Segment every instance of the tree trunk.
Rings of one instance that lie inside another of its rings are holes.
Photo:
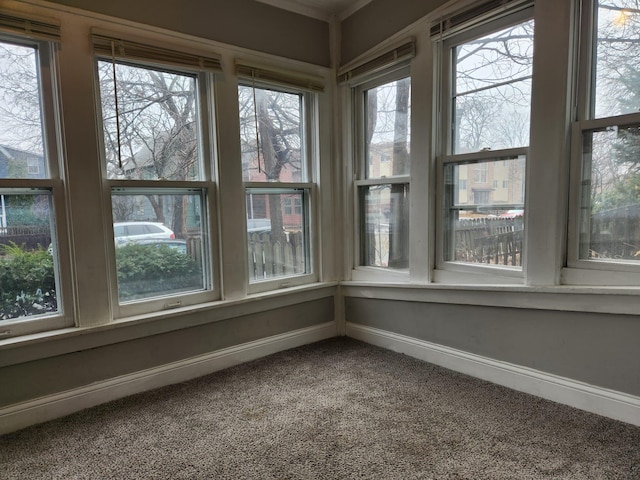
[[[281,151],[281,147],[277,142],[273,124],[269,116],[268,106],[269,98],[267,93],[259,89],[256,89],[256,108],[258,117],[260,146],[259,151],[262,157],[262,168],[267,178],[267,181],[278,181],[282,168],[282,163],[278,157],[277,152]],[[268,200],[269,216],[271,224],[271,242],[284,241],[285,237],[284,233],[282,211],[282,206],[280,201],[280,196],[274,195],[268,195]]]

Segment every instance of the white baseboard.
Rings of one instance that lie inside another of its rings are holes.
[[[57,418],[94,406],[141,392],[188,380],[281,351],[337,336],[336,321],[322,324],[246,343],[214,352],[103,381],[91,385],[17,404],[0,409],[0,434],[8,433],[25,427]]]
[[[348,322],[346,326],[346,336],[401,353],[459,372],[497,384],[563,404],[635,425],[640,426],[640,397],[630,395],[532,369],[488,358],[379,329],[355,324]]]

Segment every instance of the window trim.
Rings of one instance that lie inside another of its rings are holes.
[[[406,184],[409,189],[409,198],[411,198],[411,164],[408,174],[371,178],[367,176],[367,147],[365,143],[366,113],[366,106],[364,100],[365,92],[392,82],[407,79],[412,83],[411,64],[414,54],[400,57],[397,61],[388,65],[386,69],[381,71],[374,69],[369,72],[360,73],[352,78],[345,78],[345,82],[349,79],[350,100],[353,117],[353,153],[352,212],[353,219],[352,234],[353,238],[351,264],[351,278],[364,281],[370,280],[395,280],[408,283],[411,269],[411,264],[405,269],[395,269],[387,267],[368,265],[363,265],[361,261],[362,255],[362,220],[360,198],[361,187],[394,184]],[[375,64],[378,59],[386,58],[384,54],[363,65]],[[410,42],[403,45],[405,49],[410,44],[413,54],[416,46]],[[409,123],[409,132],[413,133],[411,123]],[[411,239],[411,232],[408,240],[410,251]],[[412,160],[412,156],[410,152],[410,165]],[[408,259],[412,255],[409,250]],[[410,217],[405,220],[410,223]]]
[[[320,221],[319,206],[319,155],[317,132],[319,120],[318,93],[312,89],[290,84],[284,82],[272,83],[263,79],[248,77],[241,72],[238,87],[257,88],[291,94],[300,95],[302,102],[302,112],[304,139],[301,147],[305,151],[303,168],[306,175],[306,182],[256,181],[243,181],[243,202],[248,194],[261,191],[265,193],[281,193],[303,191],[302,209],[305,231],[306,256],[309,272],[302,274],[286,275],[269,279],[251,281],[248,261],[246,271],[246,288],[249,295],[308,284],[320,281],[321,252],[318,226]],[[244,208],[244,233],[245,251],[248,251],[248,232],[245,203]],[[240,62],[238,66],[244,65]]]
[[[72,286],[74,273],[72,273],[67,222],[67,187],[63,181],[62,159],[63,159],[61,131],[61,108],[57,73],[58,51],[56,37],[37,35],[27,35],[7,34],[0,32],[0,41],[33,48],[36,54],[39,93],[42,123],[43,153],[47,174],[46,178],[32,179],[0,179],[0,189],[19,191],[45,190],[50,192],[51,198],[53,228],[51,232],[54,249],[54,272],[57,290],[58,312],[49,315],[21,317],[3,321],[0,325],[0,339],[15,337],[51,330],[76,326],[74,294]]]
[[[574,56],[577,66],[574,81],[576,95],[574,96],[575,114],[571,127],[569,187],[569,217],[567,225],[567,255],[566,264],[561,270],[561,284],[593,286],[636,286],[640,284],[640,264],[629,261],[612,261],[604,259],[586,259],[580,258],[581,227],[583,210],[582,200],[583,178],[585,174],[583,158],[583,136],[586,132],[599,130],[615,126],[622,127],[640,124],[640,113],[632,113],[602,117],[596,117],[593,111],[595,76],[595,67],[597,47],[597,2],[578,0],[577,23],[580,28],[580,35],[577,40],[577,52]]]
[[[114,234],[112,218],[112,193],[116,190],[138,193],[143,192],[157,192],[161,191],[165,194],[200,191],[202,200],[202,214],[201,225],[203,237],[202,249],[208,256],[203,262],[204,289],[141,299],[136,301],[120,303],[119,296],[116,261],[116,247],[114,241],[106,240],[111,308],[113,320],[140,315],[151,314],[168,310],[215,301],[222,299],[221,268],[219,253],[216,173],[215,120],[211,106],[215,101],[213,72],[206,69],[195,70],[191,68],[140,59],[130,60],[120,56],[107,57],[97,49],[93,54],[97,123],[99,128],[98,141],[100,152],[103,189],[104,221],[105,231],[113,240]],[[103,123],[100,90],[99,61],[109,62],[194,77],[196,85],[196,105],[198,128],[198,145],[200,152],[200,180],[143,180],[109,179],[107,173],[106,149],[104,144]]]
[[[452,29],[448,35],[445,31],[439,36],[433,35],[434,46],[435,70],[437,74],[436,88],[433,93],[436,97],[435,102],[438,106],[438,119],[433,126],[436,150],[434,161],[436,165],[435,263],[432,280],[436,283],[469,283],[469,275],[476,278],[475,283],[525,283],[525,261],[521,267],[465,263],[444,260],[445,224],[445,176],[444,171],[447,164],[499,160],[503,157],[524,155],[527,163],[529,162],[529,144],[521,147],[453,154],[453,120],[452,103],[454,86],[453,55],[453,48],[466,42],[509,27],[535,19],[533,3],[526,2],[515,2],[506,12],[504,8],[489,13],[481,19],[476,19]],[[527,236],[523,234],[523,255],[527,252]],[[527,195],[525,182],[525,205]]]

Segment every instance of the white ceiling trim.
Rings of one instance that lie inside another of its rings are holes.
[[[342,21],[373,0],[336,0],[332,1],[322,0],[256,0],[256,1],[306,16],[329,22],[334,16]]]

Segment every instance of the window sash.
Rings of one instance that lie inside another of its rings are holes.
[[[352,90],[355,124],[355,160],[354,164],[355,176],[353,192],[354,219],[353,232],[353,268],[364,273],[368,272],[372,275],[382,272],[386,275],[407,274],[409,269],[410,215],[408,208],[410,203],[411,187],[410,164],[408,171],[400,175],[383,176],[368,178],[368,147],[366,139],[367,117],[366,92],[396,81],[407,79],[411,82],[411,72],[406,62],[394,63],[385,70],[379,72],[375,69],[358,76],[354,76]],[[382,221],[377,225],[367,220],[379,218],[365,213],[366,202],[365,193],[372,188],[388,186],[391,190],[403,187],[407,195],[406,205],[401,202],[398,204],[405,215],[392,223],[397,226],[393,232],[384,230]],[[395,236],[396,240],[390,247],[396,254],[386,250],[386,243],[381,236],[375,237],[369,226],[385,237]],[[408,118],[409,136],[411,132],[411,122]],[[379,261],[373,263],[367,260],[375,258]]]
[[[453,155],[456,137],[455,123],[454,100],[472,93],[468,91],[461,94],[456,93],[455,80],[454,48],[497,31],[526,22],[533,19],[533,8],[529,5],[521,5],[523,9],[509,10],[504,15],[494,19],[488,20],[479,25],[466,26],[453,35],[437,40],[437,48],[439,52],[440,63],[439,68],[439,86],[437,102],[441,113],[441,122],[438,123],[436,135],[437,149],[441,156]],[[526,81],[531,78],[529,75],[524,77],[511,79],[504,84],[512,84],[518,81]],[[497,84],[492,84],[485,89],[495,88]]]
[[[112,58],[111,53],[101,56],[97,50],[96,66],[101,60],[116,64],[192,77],[195,82],[193,114],[195,143],[197,154],[196,177],[192,179],[148,179],[142,174],[133,179],[121,178],[107,178],[106,161],[103,171],[105,178],[105,214],[112,219],[114,212],[113,199],[117,197],[158,196],[183,196],[189,210],[195,198],[199,206],[193,206],[195,213],[183,211],[183,215],[197,217],[197,237],[187,239],[186,247],[190,257],[194,258],[200,270],[179,285],[170,283],[165,291],[161,291],[162,286],[158,285],[157,292],[147,291],[143,279],[137,284],[127,285],[128,293],[133,292],[133,297],[123,297],[117,274],[118,270],[117,258],[118,248],[114,236],[107,244],[110,259],[109,266],[111,276],[111,303],[115,318],[153,313],[220,299],[222,291],[217,257],[217,218],[215,200],[214,170],[210,108],[213,98],[213,89],[207,72],[214,70],[201,57],[193,56],[182,59],[177,56],[164,56],[168,51],[161,49],[144,50],[147,45],[134,44],[132,50],[130,42],[123,42],[123,49]],[[172,218],[164,224],[172,230]],[[154,218],[155,212],[149,211],[146,218]],[[110,221],[111,227],[106,230],[113,234],[113,225]],[[103,136],[99,136],[100,142],[104,142]],[[103,123],[103,114],[98,120]],[[98,102],[98,113],[102,110]],[[157,132],[152,132],[154,140]],[[114,94],[112,89],[107,94]],[[105,153],[105,145],[101,144]]]
[[[591,166],[591,152],[589,152],[589,161],[585,160],[584,143],[584,136],[588,134],[599,133],[615,135],[617,131],[640,127],[640,114],[635,113],[620,116],[594,119],[574,123],[572,131],[572,189],[570,209],[578,214],[570,216],[569,228],[568,267],[596,270],[604,270],[640,273],[640,262],[630,259],[601,258],[584,256],[585,248],[591,249],[592,245],[591,229],[592,217],[591,188],[593,184],[593,174]],[[615,281],[621,281],[623,277],[618,276]],[[608,223],[616,224],[613,220]],[[630,280],[633,285],[635,280]],[[620,209],[625,207],[614,207]]]
[[[308,283],[317,279],[315,252],[313,248],[312,209],[313,185],[298,185],[286,188],[280,185],[269,186],[264,185],[245,188],[245,199],[260,196],[272,196],[265,203],[264,215],[270,215],[269,200],[281,195],[295,195],[289,206],[291,213],[285,212],[287,203],[282,201],[281,210],[283,226],[294,217],[300,216],[300,231],[288,232],[274,244],[270,244],[271,236],[272,226],[271,222],[259,222],[260,218],[250,215],[251,206],[248,201],[245,209],[247,221],[245,229],[248,249],[248,270],[249,292],[252,293]],[[299,198],[301,203],[297,203]]]
[[[405,181],[395,177],[392,182],[381,180],[375,182],[369,181],[357,182],[355,192],[357,209],[356,222],[359,228],[356,247],[357,257],[357,267],[383,269],[390,272],[408,272],[409,268],[410,220],[410,185],[405,176]],[[383,198],[367,195],[376,189],[381,192],[388,190],[389,204],[380,205]]]
[[[524,215],[524,202],[489,203],[485,204],[474,201],[467,204],[456,203],[454,196],[461,182],[451,178],[447,184],[448,171],[458,165],[484,165],[481,172],[485,172],[484,166],[488,169],[489,162],[494,162],[498,166],[503,166],[503,161],[510,160],[527,159],[528,147],[491,152],[481,152],[464,155],[458,155],[437,159],[438,167],[437,177],[438,181],[438,212],[437,227],[438,235],[436,260],[438,269],[442,270],[463,271],[484,270],[501,275],[523,275],[523,257],[525,253],[520,246],[520,251],[497,248],[506,245],[524,245],[524,225],[521,221],[522,230],[511,230],[515,226],[508,221],[502,222],[498,219],[485,220],[487,229],[495,230],[496,242],[487,241],[486,253],[493,255],[494,263],[458,260],[455,253],[456,245],[455,233],[452,224],[457,221],[452,215],[452,211],[479,210],[522,210]],[[467,251],[476,253],[476,247],[480,247],[480,243],[474,242]],[[468,192],[473,178],[465,179],[465,188]],[[522,178],[522,193],[524,197],[524,178]],[[512,234],[518,238],[501,238]],[[526,163],[521,174],[526,175]],[[482,186],[478,191],[483,191]],[[484,179],[488,181],[488,176]]]
[[[188,284],[183,291],[177,288],[166,292],[162,291],[137,298],[122,299],[120,293],[121,286],[118,281],[118,266],[116,259],[118,249],[122,243],[116,242],[114,225],[115,221],[111,224],[111,240],[107,240],[110,255],[113,260],[110,264],[113,290],[112,307],[117,317],[136,315],[172,309],[214,300],[220,296],[219,276],[211,253],[216,251],[216,240],[212,226],[215,219],[215,206],[213,202],[214,193],[211,185],[204,184],[201,188],[168,188],[133,186],[110,187],[108,203],[112,204],[114,197],[139,197],[151,195],[176,196],[184,196],[189,203],[189,198],[197,199],[198,207],[187,207],[187,211],[182,211],[186,222],[192,214],[197,213],[198,235],[192,239],[187,239],[186,247],[202,270],[198,273],[201,283],[197,286]],[[171,230],[171,224],[164,224]],[[111,216],[113,206],[109,210]],[[192,212],[189,208],[196,208]]]
[[[561,281],[565,283],[588,285],[637,285],[640,272],[640,262],[629,259],[589,258],[584,255],[585,247],[592,248],[591,207],[590,191],[592,181],[591,160],[585,159],[583,139],[586,133],[629,128],[640,125],[640,113],[631,113],[611,116],[595,117],[595,71],[597,59],[597,14],[598,6],[596,2],[582,1],[580,13],[581,35],[579,49],[579,68],[576,80],[576,120],[572,125],[571,138],[571,151],[570,194],[568,232],[567,267],[563,271]]]
[[[57,311],[49,314],[24,316],[0,322],[0,339],[74,326],[74,312],[68,247],[66,208],[66,190],[60,177],[59,140],[58,132],[59,120],[59,99],[55,75],[55,41],[59,40],[59,26],[36,20],[14,17],[2,14],[0,18],[0,32],[10,33],[0,37],[8,43],[35,49],[38,95],[40,106],[43,166],[45,170],[39,178],[0,178],[0,193],[7,195],[33,195],[39,192],[48,197],[48,204],[51,241],[57,301]],[[42,247],[48,250],[48,245]],[[26,170],[30,166],[25,164]]]
[[[284,181],[279,179],[263,180],[243,180],[244,185],[263,184],[289,184],[298,183],[303,184],[310,183],[315,178],[315,166],[317,154],[315,147],[317,142],[316,139],[315,123],[317,115],[316,99],[313,93],[307,92],[301,92],[271,84],[262,84],[258,85],[254,84],[240,83],[239,86],[250,89],[259,89],[287,94],[300,96],[300,106],[299,131],[301,136],[300,141],[300,182],[294,182],[290,180]],[[259,128],[257,124],[258,119],[255,110],[248,120],[251,124],[251,140],[257,140],[258,133],[254,128]],[[264,165],[264,157],[262,149],[262,142],[257,146],[259,155],[257,158],[259,168]],[[246,175],[243,170],[243,177]],[[251,99],[252,104],[255,99]]]

